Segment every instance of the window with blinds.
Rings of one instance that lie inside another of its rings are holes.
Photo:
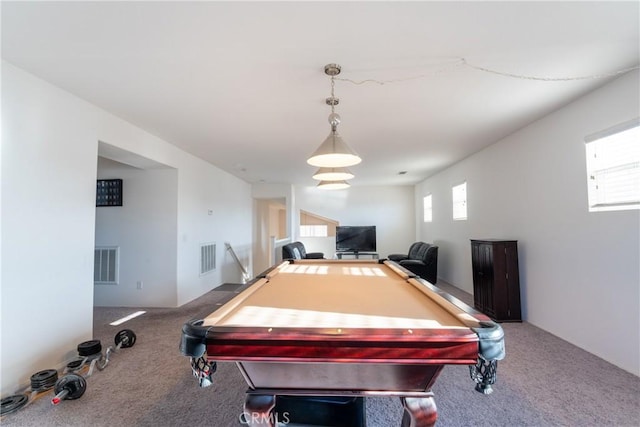
[[[327,225],[300,225],[300,237],[328,237],[328,229]]]
[[[432,222],[432,195],[430,194],[423,198],[423,218],[424,222]]]
[[[322,216],[301,210],[300,213],[300,220],[299,237],[330,237],[335,236],[335,230],[338,222],[332,219],[322,217]]]
[[[585,138],[586,144],[586,153],[589,212],[619,210],[640,209],[640,118],[603,131]]]
[[[467,220],[467,188],[466,182],[462,182],[464,183],[452,187],[453,214],[453,220]]]

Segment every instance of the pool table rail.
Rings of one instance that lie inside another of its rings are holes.
[[[374,378],[373,372],[389,372],[389,378],[422,378],[422,382],[400,381],[393,393],[428,393],[440,370],[447,364],[469,365],[471,378],[476,382],[476,390],[489,395],[496,380],[497,361],[505,357],[504,332],[499,324],[453,296],[391,261],[382,259],[374,262],[383,265],[413,293],[417,290],[457,320],[449,324],[436,322],[433,328],[417,322],[415,327],[405,324],[401,327],[389,327],[385,324],[368,327],[338,323],[308,327],[304,325],[251,323],[226,323],[226,316],[272,280],[287,270],[289,264],[314,265],[309,261],[288,261],[272,267],[224,298],[213,312],[183,324],[180,346],[181,353],[194,359],[202,359],[214,367],[216,361],[234,361],[241,369],[251,387],[264,390],[274,388],[292,389],[302,392],[310,369],[318,369],[314,378],[326,377],[328,382],[318,386],[314,392],[334,390],[338,393],[348,392],[355,383],[350,380],[343,390],[340,386],[350,374],[360,378]],[[384,384],[369,381],[350,390],[377,394],[384,391]],[[337,374],[330,377],[323,375],[325,365],[331,365]],[[333,260],[314,260],[315,264],[332,264],[344,262]],[[362,266],[374,265],[370,260],[360,260]],[[273,378],[286,378],[287,381],[274,382]],[[262,380],[258,380],[264,372],[269,372]],[[298,385],[296,378],[300,378],[303,382]]]
[[[209,359],[224,360],[279,361],[319,361],[349,363],[378,363],[383,360],[390,363],[449,364],[475,364],[478,356],[478,336],[467,329],[344,329],[339,332],[332,328],[261,328],[255,327],[238,329],[233,327],[217,326],[202,326],[202,319],[184,324],[180,349],[183,354],[192,357],[200,357],[206,353]]]

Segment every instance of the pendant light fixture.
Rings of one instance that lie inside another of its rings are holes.
[[[354,174],[346,168],[319,168],[313,176],[314,179],[324,181],[336,181],[347,180],[353,178]]]
[[[343,180],[339,180],[341,181],[321,181],[317,186],[317,188],[325,190],[332,190],[345,189],[350,187],[349,183]]]
[[[319,147],[310,157],[306,162],[311,165],[322,168],[342,168],[355,165],[361,163],[361,158],[344,141],[337,131],[337,127],[340,123],[341,119],[339,115],[335,112],[335,106],[339,104],[339,99],[334,96],[335,76],[339,74],[341,70],[340,66],[336,64],[329,64],[324,67],[325,74],[331,77],[331,97],[326,98],[326,103],[331,106],[331,113],[328,118],[331,128],[330,134]]]

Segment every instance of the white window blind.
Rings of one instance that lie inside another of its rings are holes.
[[[589,211],[593,212],[598,211],[640,209],[640,123],[636,120],[586,138],[586,152]]]
[[[328,237],[328,229],[327,225],[300,225],[300,237]]]
[[[452,187],[453,214],[453,220],[467,220],[467,197],[466,182],[462,182],[464,183]]]
[[[432,195],[430,194],[423,198],[423,208],[424,222],[432,222]]]

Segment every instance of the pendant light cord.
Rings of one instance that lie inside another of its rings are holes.
[[[540,76],[524,75],[501,71],[475,65],[470,63],[464,58],[458,58],[456,61],[449,65],[429,73],[421,74],[404,78],[385,80],[368,79],[358,81],[346,78],[338,78],[338,80],[358,85],[369,83],[374,83],[380,85],[402,82],[425,78],[442,72],[446,69],[451,68],[467,67],[475,70],[507,77],[526,80],[550,82],[556,82],[573,81],[597,79],[615,77],[627,73],[631,71],[640,69],[638,65],[622,69],[607,73],[582,76],[556,77]],[[333,86],[334,77],[331,77]]]

